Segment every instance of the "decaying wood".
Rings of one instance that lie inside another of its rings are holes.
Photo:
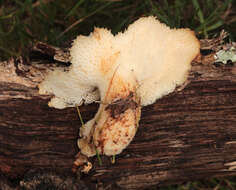
[[[58,173],[58,177],[52,178],[55,174],[43,174],[58,183],[57,178],[69,186],[74,184],[69,180],[77,179],[79,189],[87,188],[128,189],[140,189],[156,185],[162,185],[216,176],[236,175],[236,65],[214,65],[211,59],[206,59],[202,65],[205,56],[198,60],[199,63],[194,62],[189,77],[188,85],[181,91],[177,90],[173,93],[159,100],[154,104],[143,108],[139,129],[134,139],[127,149],[117,156],[115,164],[111,164],[111,158],[102,156],[102,166],[99,165],[96,157],[90,159],[93,167],[89,174],[82,174],[79,179],[78,175],[71,173],[75,156],[78,151],[76,144],[79,129],[81,125],[75,108],[69,108],[61,110],[51,108],[46,105],[51,96],[42,96],[38,94],[37,84],[44,78],[46,72],[56,66],[67,65],[61,62],[68,62],[68,54],[64,53],[57,59],[57,51],[50,51],[51,45],[46,51],[41,44],[42,49],[39,58],[45,61],[39,61],[32,56],[30,61],[22,58],[12,59],[7,62],[0,63],[0,171],[4,177],[0,177],[0,184],[5,184],[7,189],[11,188],[5,178],[19,180],[13,186],[25,188],[31,183],[26,174],[33,169],[40,169],[41,172],[48,169]],[[86,122],[93,117],[99,105],[93,104],[79,108]],[[57,64],[44,63],[51,57],[51,61],[56,60]],[[70,172],[74,177],[60,177]],[[48,58],[42,58],[47,54]]]

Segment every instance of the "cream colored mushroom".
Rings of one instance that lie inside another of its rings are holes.
[[[143,17],[131,24],[124,33],[119,33],[114,36],[109,30],[101,28],[95,28],[94,32],[87,36],[79,36],[75,39],[70,51],[72,64],[67,72],[58,69],[48,74],[44,81],[39,86],[40,94],[54,94],[54,98],[52,98],[48,105],[57,108],[74,107],[74,106],[93,102],[100,99],[100,106],[98,111],[94,118],[86,123],[80,130],[80,138],[78,141],[78,145],[82,153],[89,157],[95,155],[97,150],[99,154],[112,155],[116,155],[126,148],[133,138],[137,130],[141,112],[141,106],[145,106],[153,103],[158,99],[171,92],[186,81],[191,62],[199,53],[200,46],[199,42],[192,31],[188,29],[170,29],[167,25],[160,23],[155,17]]]

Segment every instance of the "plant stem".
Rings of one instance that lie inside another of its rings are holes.
[[[78,106],[76,104],[76,108],[80,119],[80,121],[82,125],[83,127],[84,125],[84,124],[80,111]]]
[[[99,154],[97,149],[95,149],[96,151],[96,155],[98,159],[99,166],[102,166],[102,161],[100,155],[101,154]]]
[[[197,14],[199,18],[199,20],[201,24],[203,27],[203,33],[205,38],[208,38],[208,34],[207,33],[205,21],[202,10],[201,9],[199,5],[198,0],[192,0],[193,5],[195,8],[197,12]]]
[[[115,162],[115,160],[116,156],[114,155],[113,154],[111,163],[114,164]]]

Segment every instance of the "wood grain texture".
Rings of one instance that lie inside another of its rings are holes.
[[[143,108],[139,129],[132,143],[120,155],[116,156],[116,163],[112,164],[109,157],[102,156],[103,163],[100,167],[96,157],[90,159],[93,165],[93,169],[88,175],[84,174],[79,178],[88,188],[129,189],[141,189],[151,186],[178,183],[185,181],[216,176],[236,175],[236,65],[218,65],[194,63],[189,76],[189,84],[181,91],[177,90],[171,94],[159,100],[154,104]],[[54,69],[50,64],[41,64],[35,61],[26,61],[22,59],[12,60],[0,64],[0,172],[9,178],[20,180],[24,178],[25,173],[33,169],[40,168],[44,170],[51,169],[59,173],[70,173],[78,149],[76,145],[79,129],[81,125],[75,108],[70,108],[59,110],[47,107],[47,103],[50,97],[38,95],[37,85],[43,78],[48,69]],[[92,104],[80,108],[84,120],[89,121],[97,111],[98,105]]]

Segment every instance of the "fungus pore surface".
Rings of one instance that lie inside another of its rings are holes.
[[[95,28],[93,32],[88,36],[78,36],[74,41],[70,50],[71,60],[71,65],[68,71],[57,69],[49,73],[39,87],[40,94],[53,94],[54,96],[49,103],[49,106],[61,109],[68,107],[74,107],[78,105],[91,103],[100,100],[100,107],[94,118],[81,127],[78,143],[81,153],[89,157],[93,156],[97,153],[108,155],[115,155],[121,153],[124,148],[126,148],[133,138],[137,130],[141,112],[141,107],[154,103],[158,99],[171,92],[186,81],[191,65],[191,61],[199,54],[200,44],[192,31],[188,29],[171,29],[167,26],[159,22],[156,18],[151,16],[141,18],[129,26],[127,30],[114,36],[109,30],[102,28]]]

